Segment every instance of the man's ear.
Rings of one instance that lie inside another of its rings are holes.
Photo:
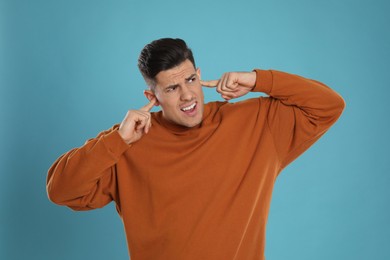
[[[144,90],[144,94],[146,98],[150,101],[154,98],[156,99],[156,101],[154,105],[155,106],[159,106],[159,103],[157,98],[153,92],[154,91],[148,90]]]
[[[196,69],[196,72],[198,76],[199,80],[201,80],[201,71],[199,67]]]

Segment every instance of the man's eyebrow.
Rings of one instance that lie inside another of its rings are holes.
[[[173,84],[171,85],[170,85],[164,88],[164,89],[173,88],[179,86],[179,84]],[[194,77],[195,75],[196,77],[196,73],[194,73],[190,75],[190,76],[184,79],[187,81],[188,81]]]
[[[164,88],[165,90],[170,88],[174,88],[179,86],[179,84],[174,84],[170,85]]]
[[[194,73],[191,75],[187,78],[186,77],[186,81],[190,80],[191,79],[195,76],[196,76],[196,73]]]

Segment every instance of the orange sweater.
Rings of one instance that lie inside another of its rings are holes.
[[[131,260],[234,260],[264,259],[265,233],[272,192],[275,180],[281,170],[314,143],[339,117],[344,107],[344,101],[340,96],[322,83],[282,72],[274,71],[256,70],[257,79],[254,91],[267,93],[270,97],[255,98],[235,103],[213,102],[205,105],[204,119],[199,127],[185,128],[165,122],[161,112],[152,113],[152,127],[149,133],[132,145],[127,145],[117,132],[118,125],[86,142],[84,146],[72,150],[60,157],[49,170],[47,181],[48,197],[55,203],[68,206],[75,210],[87,210],[102,207],[113,200],[124,223]]]

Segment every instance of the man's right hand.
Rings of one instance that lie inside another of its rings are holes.
[[[150,111],[157,101],[154,97],[148,104],[138,110],[129,110],[121,123],[119,127],[118,132],[125,142],[129,144],[133,143],[137,141],[145,134],[147,134],[151,126],[151,116]]]

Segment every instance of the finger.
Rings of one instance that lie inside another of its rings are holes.
[[[136,130],[137,132],[142,130],[145,131],[145,127],[147,124],[147,120],[148,122],[147,118],[144,118],[143,116],[143,118],[138,121],[137,120]]]
[[[225,73],[223,77],[223,80],[221,86],[221,90],[224,91],[229,91],[228,87],[227,89],[227,84],[229,76],[229,73]]]
[[[142,111],[138,110],[135,110],[133,116],[133,120],[138,123],[139,122],[144,121],[149,119],[150,115],[150,114],[151,113]]]
[[[226,75],[226,72],[225,75],[224,73],[218,83],[217,88],[217,92],[221,94],[222,94],[224,90],[223,89],[225,79]]]
[[[237,87],[237,84],[236,79],[234,73],[226,73],[224,76],[223,82],[222,85],[221,90],[225,92],[235,92]]]
[[[144,129],[145,129],[145,134],[147,134],[148,133],[150,129],[152,124],[151,123],[151,119],[149,118],[147,123]]]
[[[134,111],[134,112],[132,120],[135,122],[135,126],[136,130],[143,128],[143,127],[148,120],[150,116],[150,114],[151,113],[142,111],[138,110]]]
[[[201,80],[200,82],[202,86],[213,88],[216,87],[219,81],[220,80],[215,80],[205,81]]]
[[[227,101],[231,99],[230,97],[225,95],[221,95],[223,99],[227,100]]]
[[[148,133],[151,126],[151,113],[142,111],[138,111],[138,112],[141,117],[140,116],[139,121],[137,126],[137,130],[139,130],[143,129],[143,131],[145,134]]]
[[[237,76],[233,73],[229,73],[228,78],[227,76],[227,80],[225,84],[226,84],[226,88],[230,90],[231,91],[235,91],[235,90],[237,87],[238,83],[236,77]]]
[[[152,109],[156,102],[156,98],[152,98],[154,99],[151,99],[149,103],[143,107],[138,110],[145,112],[149,112]]]
[[[221,94],[222,98],[225,98],[223,99],[228,100],[236,98],[236,95],[230,92],[224,92]]]

